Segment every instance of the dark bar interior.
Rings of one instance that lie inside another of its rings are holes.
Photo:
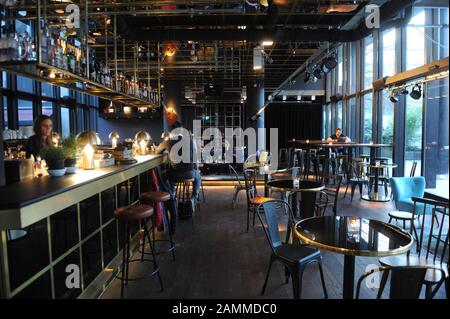
[[[31,0],[1,0],[0,5],[0,217],[0,299],[282,299],[449,299],[449,3],[440,0],[332,1],[243,0],[193,1]]]

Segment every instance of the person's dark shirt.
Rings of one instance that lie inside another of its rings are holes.
[[[346,142],[347,136],[346,136],[343,134],[341,134],[338,138],[336,134],[331,134],[329,138],[333,140],[338,140],[338,142]]]
[[[25,148],[26,152],[26,157],[28,158],[32,155],[36,158],[39,154],[43,147],[46,147],[46,143],[41,141],[40,137],[36,135],[32,135],[28,140]]]

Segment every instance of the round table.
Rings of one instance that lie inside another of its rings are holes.
[[[289,192],[293,193],[291,204],[293,211],[297,218],[301,218],[297,214],[297,210],[296,206],[297,200],[297,193],[302,193],[300,209],[301,216],[307,217],[314,216],[314,211],[316,199],[316,193],[324,189],[326,187],[321,183],[313,181],[303,180],[299,181],[299,187],[294,187],[294,179],[288,179],[286,180],[273,180],[266,183],[266,185],[274,190],[284,192]]]
[[[361,165],[365,165],[369,167],[370,167],[370,169],[374,171],[374,191],[375,192],[371,193],[371,189],[369,189],[368,194],[362,196],[362,199],[369,201],[384,202],[388,202],[392,198],[386,194],[380,195],[378,191],[379,175],[379,171],[386,168],[396,168],[398,164],[376,164],[364,163]]]
[[[380,221],[351,216],[325,216],[321,217],[314,217],[303,220],[296,224],[294,230],[295,235],[302,241],[321,250],[325,250],[341,254],[344,254],[344,266],[343,299],[353,299],[355,268],[355,256],[361,256],[380,257],[396,255],[407,252],[411,247],[413,243],[413,238],[410,234],[395,226]]]

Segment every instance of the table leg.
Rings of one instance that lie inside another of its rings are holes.
[[[269,179],[268,176],[269,178],[268,174],[264,174],[264,182],[265,180],[264,187],[264,197],[269,197],[269,186],[268,188],[267,183]]]
[[[378,194],[378,190],[379,176],[379,170],[378,168],[374,168],[375,178],[374,193],[374,197],[377,201],[379,196]]]
[[[343,290],[343,299],[353,299],[354,297],[354,287],[355,265],[355,256],[348,255],[344,255],[344,269]]]

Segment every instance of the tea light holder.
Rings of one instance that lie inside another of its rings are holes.
[[[117,146],[118,138],[119,140],[120,136],[118,132],[117,131],[113,131],[109,134],[109,138],[111,142],[112,147],[114,150]]]
[[[88,144],[84,147],[83,152],[83,168],[87,170],[91,170],[95,168],[94,157],[94,151],[93,147],[89,144]]]

